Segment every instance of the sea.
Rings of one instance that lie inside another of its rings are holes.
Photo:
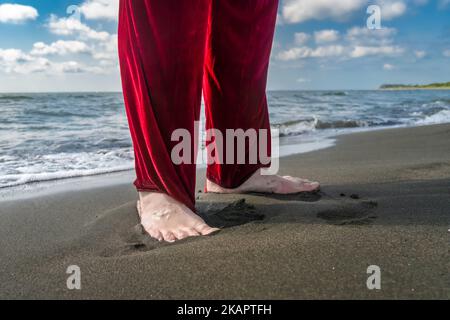
[[[103,93],[0,93],[0,189],[8,188],[46,181],[103,174],[134,169],[132,146],[125,113],[122,93]],[[272,128],[277,129],[281,156],[289,154],[307,152],[333,146],[336,136],[353,132],[384,129],[396,127],[407,127],[450,122],[450,90],[372,91],[271,91],[267,93]]]

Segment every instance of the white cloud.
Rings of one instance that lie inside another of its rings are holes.
[[[389,71],[394,69],[395,67],[394,65],[387,63],[383,65],[383,69]]]
[[[286,22],[293,23],[299,23],[314,19],[319,20],[330,19],[328,18],[340,20],[345,19],[350,14],[362,8],[366,4],[367,0],[338,0],[340,1],[332,0],[286,0],[282,9],[283,18]]]
[[[353,13],[359,12],[365,15],[365,7],[373,3],[373,1],[365,0],[285,0],[282,10],[283,20],[289,23],[301,23],[310,20],[324,20],[329,19],[339,21],[347,20]],[[378,0],[374,2],[381,8],[382,19],[387,20],[391,20],[404,14],[407,10],[407,6],[404,0]],[[426,0],[414,0],[412,4],[419,5],[423,5]],[[439,0],[444,2],[450,0]]]
[[[118,58],[117,47],[118,49],[118,38],[117,34],[113,34],[115,35],[110,35],[109,39],[106,41],[100,43],[97,49],[93,52],[93,57],[98,60],[107,60],[116,61]]]
[[[323,30],[319,31],[316,31],[314,34],[315,39],[316,43],[333,42],[338,40],[339,38],[339,32],[335,30]]]
[[[96,19],[118,20],[119,0],[87,0],[80,6],[80,10],[86,19],[98,20]]]
[[[447,49],[443,51],[443,55],[446,57],[450,57],[450,49]]]
[[[359,58],[367,56],[377,55],[388,56],[395,56],[399,55],[404,52],[404,49],[400,47],[396,46],[377,46],[379,47],[373,46],[355,46],[350,54],[351,58]]]
[[[306,33],[300,32],[294,34],[294,40],[295,44],[299,45],[303,45],[304,44],[310,39],[310,35]]]
[[[59,73],[78,73],[82,72],[97,73],[117,73],[118,62],[117,45],[117,34],[111,34],[105,31],[98,31],[83,23],[80,20],[73,16],[66,18],[61,18],[55,15],[51,15],[47,25],[47,27],[51,33],[62,36],[76,38],[73,40],[60,40],[48,45],[41,42],[36,43],[30,53],[35,56],[52,55],[61,55],[72,54],[76,58],[74,55],[81,54],[89,54],[92,58],[89,64],[74,64],[78,61],[70,61],[63,64],[59,63],[53,63],[53,71]],[[91,3],[87,1],[84,3]]]
[[[49,45],[42,42],[38,42],[33,45],[33,49],[30,53],[33,55],[61,55],[83,53],[90,53],[91,49],[86,43],[79,41],[69,41],[59,40]]]
[[[20,50],[18,49],[0,49],[0,61],[7,62],[26,61],[31,59],[31,58]]]
[[[315,48],[302,45],[302,40],[297,46],[280,52],[276,56],[277,60],[288,61],[309,58],[315,58],[338,57],[345,59],[352,58],[359,58],[369,56],[396,56],[400,55],[405,51],[402,47],[395,45],[393,36],[398,32],[393,28],[386,28],[378,30],[370,30],[366,28],[356,27],[348,29],[341,44],[327,45],[321,45],[321,43],[331,42],[339,40],[340,36],[338,32],[334,30],[323,30],[314,33],[316,42],[319,45]],[[299,36],[303,41],[304,36]]]
[[[27,78],[27,74],[32,78],[32,74],[41,73],[34,77],[47,77],[52,80],[54,76],[70,74],[77,75],[74,79],[84,79],[93,76],[108,75],[108,82],[111,78],[117,79],[118,72],[117,35],[102,30],[101,25],[97,28],[92,27],[86,23],[81,22],[75,15],[67,17],[59,17],[51,14],[45,26],[49,32],[55,35],[59,35],[61,39],[57,39],[53,42],[35,42],[29,51],[14,49],[0,49],[0,74],[10,75]],[[117,19],[117,9],[119,1],[93,0],[83,0],[80,6],[80,12],[86,20],[93,19],[102,19],[113,20]],[[0,14],[3,23],[4,14],[3,10]]]
[[[10,74],[11,73],[24,74],[39,73],[47,71],[51,65],[50,61],[47,59],[40,57],[41,58],[34,59],[29,61],[25,63],[20,63],[13,66],[9,69]]]
[[[343,55],[345,51],[345,47],[338,45],[331,45],[327,46],[320,46],[315,49],[307,47],[303,47],[293,48],[282,52],[278,54],[278,59],[284,61],[288,61],[300,59],[305,58],[322,58],[335,56],[339,56]]]
[[[284,61],[288,61],[300,59],[309,57],[312,50],[311,48],[307,47],[295,47],[297,48],[293,48],[280,52],[277,56],[278,59]]]
[[[318,47],[312,51],[311,57],[322,57],[341,56],[345,51],[345,47],[340,45],[332,45],[328,46],[324,46]]]
[[[54,15],[52,15],[47,25],[48,29],[54,34],[66,36],[75,36],[81,41],[91,43],[88,49],[78,41],[76,48],[81,52],[91,52],[95,60],[109,60],[117,62],[117,34],[110,34],[104,31],[98,31],[93,29],[79,20],[73,17],[65,18],[60,18]]]
[[[7,4],[0,4],[0,23],[22,23],[28,20],[35,20],[39,16],[38,11],[33,7],[24,5],[5,3]]]
[[[71,17],[67,18],[59,18],[55,15],[51,15],[48,25],[49,31],[55,34],[67,36],[72,35],[77,35],[81,38],[86,39],[90,39],[94,40],[105,41],[109,39],[110,35],[108,32],[102,31],[97,31],[84,24],[80,20]]]
[[[393,42],[393,37],[398,31],[394,28],[370,29],[363,27],[353,27],[348,29],[346,35],[346,40],[356,45],[357,44],[361,45],[364,44],[369,45],[367,44],[376,45],[384,45],[389,44]]]
[[[45,71],[49,66],[49,61],[44,58],[36,58],[29,55],[18,49],[0,49],[0,71],[7,73],[11,73],[26,74]]]
[[[34,56],[17,49],[0,49],[0,72],[10,74],[23,74],[23,75],[35,73],[45,73],[49,75],[53,75],[71,73],[82,73],[105,74],[109,71],[111,67],[115,68],[115,65],[108,64],[96,65],[87,65],[78,61],[70,60],[72,61],[53,62],[41,56]]]
[[[407,8],[406,4],[402,1],[378,1],[378,4],[381,8],[381,18],[384,20],[391,20],[397,17],[401,16],[405,13]]]
[[[35,42],[29,53],[16,49],[0,50],[0,72],[5,73],[27,74],[39,72],[42,72],[48,75],[88,73],[91,74],[117,74],[118,61],[117,54],[117,34],[109,34],[108,32],[95,30],[73,17],[65,18],[60,18],[52,14],[46,26],[50,32],[54,34],[73,38],[69,40],[60,39],[52,43]],[[61,56],[70,55],[70,61],[61,61]],[[46,59],[51,56],[52,60]]]
[[[83,67],[82,66],[79,62],[75,61],[67,61],[69,62],[65,62],[57,64],[56,67],[61,73],[80,73],[83,71]]]
[[[67,62],[54,63],[52,67],[54,73],[66,74],[69,73],[69,74],[86,73],[103,74],[104,70],[100,67],[96,66],[89,66],[84,64],[77,61],[65,61]]]
[[[414,54],[416,57],[416,58],[420,59],[425,57],[427,55],[426,51],[420,50],[416,50],[414,53]]]

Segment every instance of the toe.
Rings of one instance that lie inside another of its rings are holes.
[[[297,183],[297,186],[300,190],[308,192],[310,191],[314,191],[318,189],[320,185],[318,182],[315,182],[307,180],[302,180]]]
[[[317,183],[307,183],[309,184],[304,184],[303,188],[305,192],[315,192],[319,190],[320,189],[320,185]]]
[[[196,236],[200,236],[201,234],[201,233],[197,231],[197,230],[193,228],[190,228],[185,231],[188,235],[188,236],[192,237]]]
[[[320,183],[316,182],[312,182],[311,185],[314,191],[315,190],[319,190],[320,188]]]
[[[316,182],[310,181],[312,182],[308,182],[307,185],[314,189],[319,187],[321,185],[317,182]]]
[[[172,242],[176,241],[176,239],[175,235],[171,232],[170,232],[167,231],[162,233],[163,239],[164,241],[168,242]]]
[[[199,226],[195,229],[202,235],[209,235],[220,230],[221,229],[209,227],[207,224],[203,224]]]
[[[174,236],[175,235],[177,240],[181,240],[185,238],[189,237],[189,234],[185,231],[181,229],[174,232]]]
[[[157,230],[150,229],[146,229],[146,232],[153,238],[159,241],[162,241],[163,240],[163,236],[162,236],[161,232],[160,232]]]
[[[302,184],[314,182],[307,179],[295,177],[296,178],[292,178],[291,181]]]

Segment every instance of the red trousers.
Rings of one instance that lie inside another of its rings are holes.
[[[195,163],[174,164],[171,159],[172,148],[179,142],[171,140],[173,131],[180,128],[186,129],[195,137],[194,122],[199,120],[202,90],[206,109],[206,129],[214,128],[223,132],[227,129],[270,129],[266,97],[267,74],[277,12],[278,0],[121,0],[118,37],[121,73],[124,97],[135,155],[136,180],[135,185],[138,190],[164,192],[188,206],[191,210],[195,210]],[[264,165],[259,162],[255,164],[212,164],[207,167],[207,178],[219,185],[226,188],[236,188]]]

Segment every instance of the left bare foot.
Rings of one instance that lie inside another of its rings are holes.
[[[261,170],[258,170],[245,182],[240,186],[234,189],[230,189],[224,188],[207,179],[206,182],[206,191],[212,193],[225,193],[229,194],[234,193],[246,193],[253,192],[283,194],[292,194],[304,192],[314,192],[320,190],[320,183],[308,180],[289,176],[267,175],[261,175]]]

